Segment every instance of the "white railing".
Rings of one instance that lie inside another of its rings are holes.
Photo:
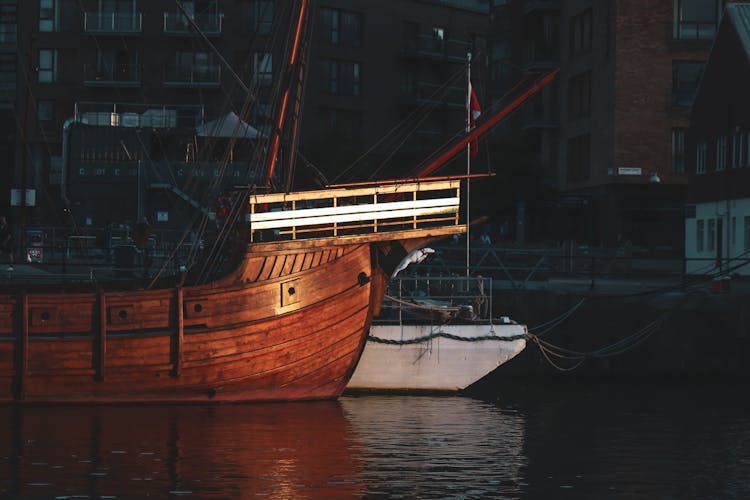
[[[271,231],[271,239],[298,239],[302,237],[323,237],[367,234],[405,230],[427,229],[435,227],[459,226],[460,181],[455,179],[418,182],[391,183],[362,186],[333,187],[325,190],[291,193],[282,193],[251,195],[249,208],[250,234],[251,241],[257,238],[259,231]]]

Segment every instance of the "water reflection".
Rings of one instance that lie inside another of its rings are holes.
[[[652,384],[541,384],[534,387],[520,381],[505,384],[487,401],[458,396],[345,396],[338,401],[309,403],[199,406],[0,406],[0,498],[110,497],[275,498],[592,498],[623,499],[750,498],[750,403],[745,386],[676,386]]]
[[[334,495],[357,496],[364,486],[357,482],[360,466],[350,453],[352,437],[340,404],[336,402],[286,404],[207,406],[110,406],[88,407],[74,406],[0,407],[0,422],[0,468],[0,496],[21,497],[57,497],[74,496],[142,498],[149,495],[160,497],[170,495],[235,498],[260,495],[274,498],[327,497]]]
[[[521,471],[527,461],[523,454],[524,442],[524,418],[515,410],[502,410],[493,404],[465,397],[365,396],[343,398],[341,402],[358,446],[352,452],[362,465],[362,477],[369,494],[383,495],[408,492],[408,496],[424,498],[515,497],[520,493]]]

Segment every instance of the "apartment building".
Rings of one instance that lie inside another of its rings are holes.
[[[691,104],[725,5],[722,0],[513,0],[514,20],[526,28],[515,35],[514,43],[522,48],[518,65],[523,75],[557,66],[561,69],[556,85],[548,89],[521,118],[518,126],[535,150],[540,183],[547,187],[544,198],[522,200],[526,205],[528,239],[557,241],[573,239],[582,244],[613,247],[629,242],[635,251],[651,255],[681,255],[683,238],[683,211],[687,181],[685,166],[685,139]]]
[[[0,173],[3,186],[32,190],[20,203],[4,188],[0,201],[10,211],[17,226],[65,223],[69,209],[78,224],[96,226],[146,216],[167,226],[178,226],[196,210],[211,211],[210,201],[196,193],[212,182],[224,160],[216,150],[208,160],[201,155],[207,147],[194,141],[196,128],[233,112],[263,137],[270,133],[286,46],[278,41],[289,32],[295,1],[287,0],[31,0],[0,0],[0,113],[4,116],[0,147],[9,161]],[[366,167],[347,171],[353,180],[400,174],[465,124],[465,80],[454,75],[465,72],[468,51],[484,57],[489,0],[399,0],[383,4],[361,0],[322,0],[313,2],[310,51],[306,56],[307,83],[301,110],[300,154],[332,180],[346,170],[351,161],[372,148]],[[387,142],[379,141],[404,118],[417,112],[421,118]],[[240,165],[249,161],[233,154],[228,177],[230,183],[241,183]]]

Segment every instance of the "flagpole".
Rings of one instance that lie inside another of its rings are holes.
[[[466,145],[467,172],[466,193],[466,221],[466,276],[470,277],[470,179],[467,177],[470,176],[471,141]],[[466,123],[466,129],[467,135],[470,131],[471,123],[471,90],[471,52],[467,52],[467,91],[466,108],[467,112]]]

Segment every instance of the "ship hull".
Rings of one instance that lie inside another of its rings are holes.
[[[429,391],[452,392],[463,390],[517,355],[525,348],[526,343],[522,336],[526,333],[524,325],[510,324],[497,325],[477,324],[461,325],[373,325],[369,334],[381,341],[368,340],[360,361],[348,385],[349,390],[378,391]],[[411,339],[430,338],[416,343],[408,343]]]
[[[103,291],[88,293],[35,293],[26,290],[0,295],[0,399],[48,402],[137,402],[264,401],[336,398],[343,391],[361,353],[374,309],[381,299],[382,272],[376,267],[372,244],[319,245],[313,248],[249,252],[237,271],[219,282],[201,286],[125,292]]]

